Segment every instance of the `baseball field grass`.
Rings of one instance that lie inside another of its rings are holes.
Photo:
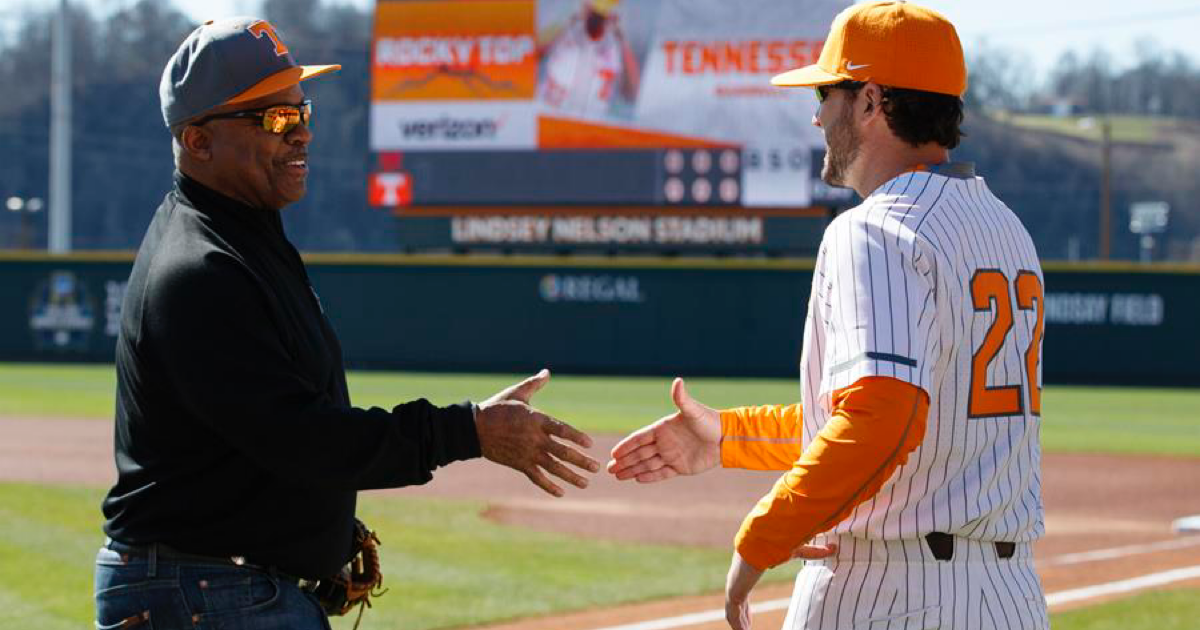
[[[366,496],[359,513],[376,528],[384,544],[384,571],[390,594],[377,600],[363,628],[419,630],[460,627],[513,618],[720,590],[728,560],[725,551],[676,547],[607,543],[504,527],[479,517],[482,505],[474,502]],[[100,541],[98,508],[104,489],[51,487],[0,482],[0,629],[65,630],[91,626],[92,560]],[[1193,630],[1200,615],[1200,589],[1183,589],[1148,594],[1052,616],[1056,630]],[[796,563],[769,572],[770,581],[790,580],[800,565]],[[351,628],[350,617],[333,620],[335,630]]]
[[[364,628],[416,630],[462,626],[529,615],[602,606],[633,600],[712,591],[721,588],[728,559],[726,551],[602,542],[500,526],[480,517],[484,505],[475,502],[387,497],[367,494],[361,502],[359,515],[375,528],[384,544],[383,567],[389,594],[377,601]],[[54,630],[91,626],[92,563],[101,540],[99,506],[105,489],[49,487],[0,483],[0,628]],[[772,572],[772,580],[792,579],[794,568]],[[351,627],[343,618],[334,627]]]
[[[728,558],[724,550],[608,543],[503,526],[484,519],[478,502],[405,498],[367,493],[361,503],[361,514],[377,528],[385,544],[385,572],[391,592],[369,612],[364,628],[430,630],[663,597],[720,590]],[[101,537],[99,504],[105,490],[0,483],[0,629],[33,627],[50,630],[91,626],[91,562]],[[1200,456],[1200,430],[1194,410],[1200,409],[1200,390],[1051,387],[1044,394],[1043,438],[1048,450]],[[592,433],[622,433],[670,412],[669,378],[606,378],[557,375],[533,400],[538,406]],[[112,366],[22,365],[0,364],[0,416],[73,417],[84,421],[111,421],[114,383]],[[1194,589],[1151,593],[1054,617],[1054,627],[1069,630],[1191,630],[1200,616],[1200,592]],[[422,395],[441,404],[468,398],[480,400],[522,377],[518,375],[401,374],[354,372],[349,380],[357,404],[387,406]],[[697,398],[716,407],[795,401],[798,389],[791,379],[693,379],[688,385]],[[771,580],[789,580],[799,565],[771,571]],[[350,629],[353,619],[335,620],[337,630]]]
[[[1177,589],[1161,591],[1153,591],[1133,597],[1063,613],[1052,615],[1051,619],[1053,630],[1194,630],[1200,626],[1200,589]]]
[[[1043,394],[1042,442],[1046,451],[1200,456],[1200,430],[1196,421],[1200,406],[1200,389],[1132,388],[1049,386]],[[557,375],[533,400],[536,406],[588,432],[623,434],[673,411],[669,396],[670,377],[594,377]],[[112,366],[36,365],[0,364],[0,414],[12,416],[43,416],[112,419],[115,382]],[[422,396],[441,405],[469,398],[478,401],[528,375],[493,375],[350,372],[349,387],[356,405],[389,407]],[[794,379],[767,379],[700,378],[687,380],[690,392],[701,401],[717,408],[755,404],[789,403],[798,400],[800,390]]]

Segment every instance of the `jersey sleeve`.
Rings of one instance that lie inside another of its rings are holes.
[[[801,430],[802,416],[801,404],[788,405],[770,405],[729,409],[721,411],[721,463],[723,468],[738,468],[754,470],[788,470],[800,455],[803,447]]]
[[[935,356],[934,327],[936,272],[933,255],[927,252],[923,242],[906,223],[906,206],[877,202],[856,208],[834,221],[824,239],[824,283],[820,307],[824,329],[822,393],[827,394],[850,385],[863,377],[884,376],[910,383],[928,391]]]
[[[852,512],[855,507],[875,495],[895,471],[920,444],[924,436],[929,403],[926,393],[908,383],[887,377],[869,377],[834,393],[834,411],[832,417],[792,467],[758,503],[745,519],[735,541],[735,547],[742,558],[758,569],[773,567],[789,559],[793,550],[816,535],[833,527]]]

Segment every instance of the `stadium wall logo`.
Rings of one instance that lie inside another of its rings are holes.
[[[50,350],[58,352],[86,352],[96,320],[95,305],[87,288],[72,272],[59,271],[51,274],[47,280],[38,285],[30,301],[30,328],[34,338],[35,346],[38,350]]]
[[[639,279],[633,276],[620,277],[603,275],[568,275],[548,274],[542,278],[539,284],[540,295],[544,301],[554,303],[566,302],[583,303],[640,303],[645,301],[645,296],[641,290]]]
[[[120,330],[122,306],[124,298],[128,288],[128,282],[108,280],[105,284],[105,334],[109,337],[115,338],[119,336]]]
[[[1047,293],[1045,297],[1045,323],[1072,325],[1104,325],[1138,327],[1158,327],[1164,324],[1166,313],[1166,301],[1161,294],[1099,293]]]

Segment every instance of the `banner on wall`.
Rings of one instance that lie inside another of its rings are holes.
[[[349,365],[477,372],[528,370],[544,365],[584,373],[648,374],[793,375],[812,270],[788,262],[754,261],[624,260],[529,258],[454,259],[447,257],[383,261],[307,258],[307,268],[341,341]],[[1195,313],[1200,310],[1199,273],[1131,265],[1119,269],[1056,265],[1046,269],[1044,379],[1048,384],[1065,382],[1200,386],[1200,336],[1195,335]],[[0,361],[113,361],[133,257],[97,263],[80,257],[32,256],[27,260],[0,259]],[[694,221],[659,225],[633,217],[584,223],[556,218],[534,223],[497,220],[488,224],[460,221],[456,228],[469,238],[484,238],[487,230],[509,239],[563,242],[599,239],[601,230],[626,239],[646,240],[664,234],[673,239],[757,239],[764,236],[753,223]],[[756,332],[752,335],[721,335],[732,326]],[[504,304],[505,308],[480,310],[479,303]],[[414,295],[433,308],[411,307]],[[444,343],[451,330],[457,343]],[[751,294],[755,308],[744,307]],[[497,338],[496,329],[512,332]]]

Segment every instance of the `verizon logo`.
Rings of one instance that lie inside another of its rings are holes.
[[[457,119],[444,116],[436,119],[406,121],[400,123],[400,132],[405,139],[428,140],[438,139],[453,140],[472,140],[496,138],[502,122],[495,119]]]

